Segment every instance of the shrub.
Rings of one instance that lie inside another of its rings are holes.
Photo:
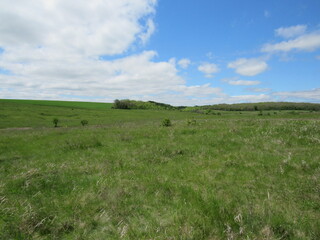
[[[58,122],[60,121],[56,118],[53,119],[54,127],[58,127]]]
[[[172,126],[172,124],[170,120],[171,119],[164,119],[162,122],[162,126],[167,127]]]
[[[135,108],[135,106],[133,102],[127,99],[121,100],[116,99],[113,104],[112,108],[117,109],[130,109]]]
[[[86,120],[82,120],[81,122],[82,126],[88,125],[88,121]]]
[[[188,125],[196,125],[196,123],[197,123],[195,119],[190,120],[190,119],[187,121]]]

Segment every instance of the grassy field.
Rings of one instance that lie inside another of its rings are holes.
[[[255,112],[226,112],[220,111],[221,115],[208,115],[189,112],[144,110],[112,110],[110,104],[18,101],[0,100],[0,239],[219,239],[320,239],[320,113],[305,111],[265,111],[261,117]],[[173,126],[161,127],[163,118],[171,119]],[[59,118],[59,127],[53,128],[52,118]],[[84,119],[88,120],[88,126],[84,127],[79,122]]]

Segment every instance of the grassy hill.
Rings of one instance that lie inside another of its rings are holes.
[[[199,106],[193,107],[189,109],[196,110],[212,110],[233,111],[256,111],[277,110],[299,110],[316,111],[320,111],[320,104],[316,103],[305,103],[285,102],[261,102],[257,103],[248,103],[226,104],[219,104],[213,105]]]
[[[290,111],[264,111],[263,116],[255,111],[242,112],[220,111],[222,115],[204,114],[167,110],[132,110],[112,109],[110,105],[94,105],[71,102],[67,103],[12,101],[0,101],[0,239],[292,239],[320,239],[320,178],[320,113],[296,110],[294,114]],[[173,123],[171,127],[161,127],[163,118],[169,118]],[[53,127],[52,118],[59,118],[59,127]],[[79,123],[84,118],[90,123],[84,127]]]
[[[112,103],[106,103],[86,102],[65,101],[59,101],[39,100],[22,100],[0,99],[0,104],[9,103],[14,104],[18,104],[19,106],[24,105],[32,105],[43,106],[62,107],[71,108],[90,109],[107,109],[112,107]]]

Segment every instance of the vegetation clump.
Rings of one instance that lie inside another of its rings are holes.
[[[82,120],[81,122],[82,126],[84,126],[88,125],[88,121],[86,120]]]
[[[162,121],[162,126],[167,127],[172,126],[172,124],[170,120],[170,119],[167,118]]]
[[[115,109],[143,109],[162,110],[178,110],[186,108],[183,106],[175,107],[168,104],[151,101],[143,102],[145,101],[138,101],[126,99],[120,100],[116,99],[113,104],[112,108]]]
[[[196,125],[197,123],[198,122],[194,119],[189,119],[187,122],[188,125]]]
[[[54,127],[58,127],[58,122],[60,121],[56,118],[54,118],[53,121]]]

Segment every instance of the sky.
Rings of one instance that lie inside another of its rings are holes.
[[[271,0],[267,1],[245,0],[103,0],[0,0],[0,99],[30,99],[111,102],[117,99],[151,100],[176,105],[188,106],[227,103],[287,101],[320,103],[320,0]]]

